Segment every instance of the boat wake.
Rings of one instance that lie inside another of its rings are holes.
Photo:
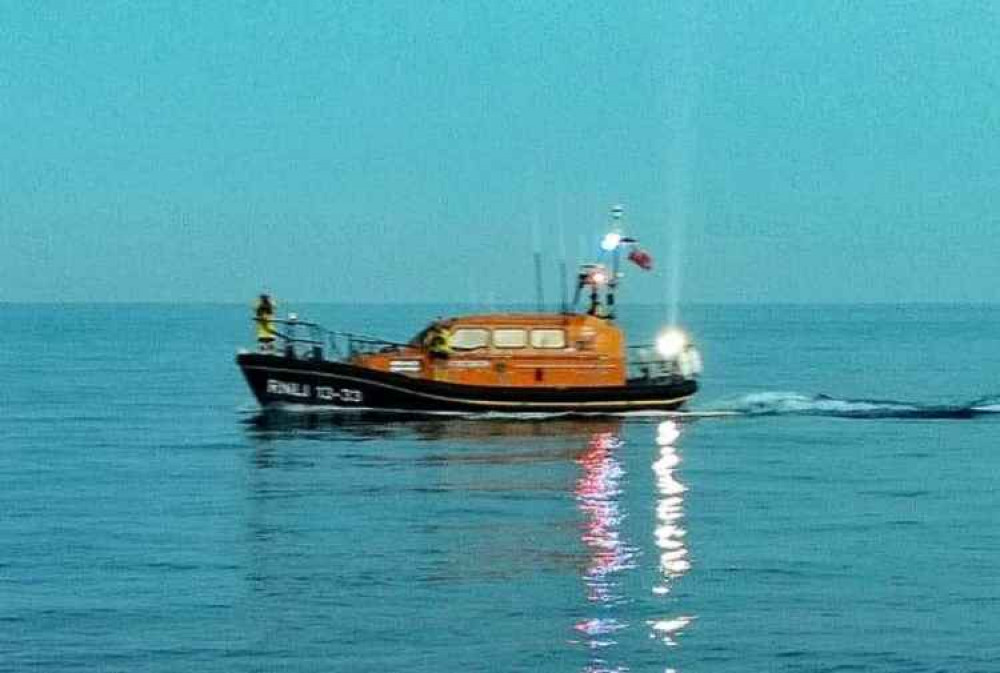
[[[703,408],[696,407],[680,411],[637,411],[617,413],[555,412],[439,412],[314,406],[289,404],[273,405],[265,409],[245,407],[239,410],[249,423],[271,425],[276,421],[287,422],[295,418],[327,418],[338,421],[377,422],[400,422],[438,418],[472,421],[541,421],[557,419],[614,418],[642,420],[659,419],[695,420],[699,419],[782,416],[802,416],[856,419],[966,419],[1000,414],[1000,396],[985,397],[965,404],[929,404],[887,400],[838,398],[820,394],[811,395],[793,392],[759,392],[711,403]]]
[[[993,396],[962,404],[928,404],[900,401],[868,399],[843,399],[820,394],[810,395],[792,392],[763,392],[750,394],[717,403],[711,408],[719,412],[729,412],[744,416],[818,416],[844,418],[877,419],[965,419],[992,414],[1000,414],[1000,396]]]

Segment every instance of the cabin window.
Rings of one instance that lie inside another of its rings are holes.
[[[538,349],[562,349],[566,347],[566,341],[565,332],[560,329],[536,329],[531,331],[531,347]]]
[[[485,329],[475,328],[462,328],[454,331],[450,341],[451,348],[454,350],[472,350],[486,347],[489,342],[489,331]]]
[[[526,346],[527,342],[527,335],[526,330],[509,328],[507,329],[497,329],[493,331],[493,345],[498,348],[522,348]]]

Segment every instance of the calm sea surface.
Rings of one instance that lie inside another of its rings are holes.
[[[707,372],[693,411],[731,411],[728,417],[396,419],[374,422],[353,416],[260,415],[232,360],[236,349],[252,339],[247,306],[35,306],[7,304],[0,363],[0,671],[578,671],[1000,671],[1000,307],[690,307],[683,315],[704,349]],[[405,339],[430,318],[456,312],[455,307],[286,306],[331,325]],[[652,307],[625,307],[624,322],[633,339],[651,339],[664,313]]]

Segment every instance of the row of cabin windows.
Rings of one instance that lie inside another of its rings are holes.
[[[566,336],[563,329],[531,329],[529,338],[529,330],[517,328],[499,328],[492,330],[492,346],[496,348],[525,348],[530,341],[531,348],[542,349],[562,349],[566,347]],[[491,331],[483,328],[459,328],[453,332],[450,342],[452,349],[458,351],[473,350],[487,347],[491,342]]]

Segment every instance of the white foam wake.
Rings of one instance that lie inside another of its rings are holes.
[[[969,404],[926,404],[902,401],[865,399],[844,399],[823,395],[811,395],[794,392],[759,392],[745,395],[717,403],[711,408],[747,415],[804,415],[855,418],[966,418],[989,413],[1000,413],[1000,398],[986,398]]]

